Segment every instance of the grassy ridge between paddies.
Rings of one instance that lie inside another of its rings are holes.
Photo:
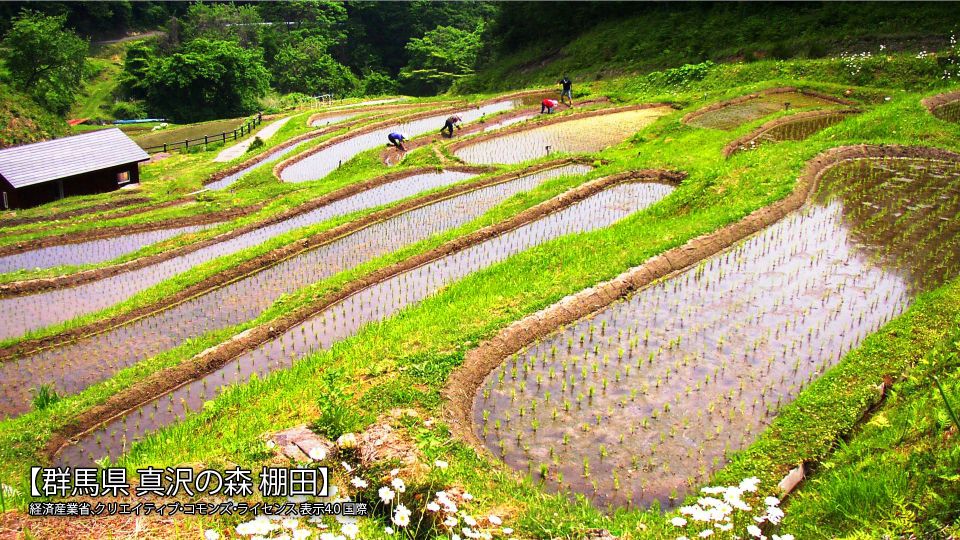
[[[197,202],[111,219],[108,212],[92,217],[82,216],[75,225],[57,229],[31,224],[20,227],[30,232],[0,237],[0,245],[26,242],[52,234],[66,234],[108,227],[120,229],[124,226],[150,221],[161,221],[262,204],[266,204],[257,211],[216,225],[206,230],[181,235],[149,245],[111,260],[87,265],[63,266],[39,270],[27,269],[0,275],[0,283],[69,274],[82,270],[109,266],[167,251],[221,234],[263,220],[300,205],[341,185],[331,181],[304,183],[287,183],[278,181],[272,174],[273,163],[259,166],[227,190],[207,191],[196,195]],[[189,182],[194,191],[200,188],[199,182],[226,166],[210,161],[215,150],[196,154],[175,155],[144,168],[144,172],[152,176],[145,182]],[[309,149],[334,137],[348,133],[349,129],[342,129],[318,137],[306,143],[300,150]],[[276,142],[266,149],[266,152],[307,129],[291,129],[285,134],[282,128]],[[310,113],[303,113],[287,123],[284,127],[304,122]],[[252,153],[240,159],[246,160],[258,154]],[[226,165],[236,164],[237,160]]]
[[[551,242],[463,280],[427,301],[382,324],[371,325],[355,337],[263,381],[237,386],[212,402],[206,410],[136,446],[124,461],[126,465],[200,462],[215,466],[229,461],[254,466],[268,457],[259,438],[262,433],[313,419],[317,412],[314,391],[318,372],[334,367],[344,368],[340,391],[350,388],[355,396],[343,405],[371,416],[394,406],[412,404],[435,411],[440,405],[439,390],[448,371],[460,363],[465,349],[510,322],[678,244],[737,219],[789,192],[804,162],[829,146],[862,142],[914,144],[919,142],[951,148],[956,142],[956,130],[927,117],[918,105],[919,96],[898,96],[894,101],[857,119],[849,119],[803,143],[774,144],[723,163],[719,155],[724,144],[740,133],[723,133],[679,125],[680,112],[660,120],[627,145],[601,154],[614,162],[602,171],[656,167],[686,170],[691,175],[679,189],[661,203],[609,229]],[[538,536],[571,534],[590,526],[603,526],[622,533],[636,530],[642,521],[652,526],[663,522],[656,513],[620,512],[609,518],[583,503],[543,494],[530,480],[520,480],[503,466],[478,457],[470,448],[455,443],[438,452],[453,462],[452,468],[484,505],[510,500],[516,525],[524,534]],[[5,482],[22,485],[20,474],[34,460],[47,432],[64,418],[79,401],[70,397],[50,409],[0,424]],[[692,93],[684,97],[696,106],[710,101]],[[336,276],[314,288],[336,287]],[[780,86],[789,82],[776,81],[765,86]],[[117,383],[119,376],[97,388]],[[271,310],[284,310],[280,302]]]
[[[313,419],[317,413],[315,394],[318,374],[329,369],[342,370],[342,383],[334,394],[354,396],[343,405],[368,418],[396,406],[419,406],[435,412],[440,405],[439,390],[449,370],[460,363],[464,350],[506,323],[620,271],[693,236],[716,228],[787,194],[804,162],[829,146],[862,142],[863,125],[845,122],[818,135],[806,145],[798,143],[777,144],[721,165],[714,156],[691,168],[688,181],[664,201],[610,229],[551,242],[470,277],[386,323],[370,325],[358,335],[265,380],[237,386],[212,402],[207,410],[133,448],[122,462],[132,468],[148,464],[201,463],[217,466],[231,461],[255,466],[267,458],[260,438],[263,433]],[[657,512],[621,511],[608,517],[582,502],[544,494],[530,480],[519,479],[500,464],[492,464],[457,442],[440,453],[453,462],[462,483],[488,505],[512,505],[522,534],[541,537],[564,535],[575,537],[586,527],[606,527],[620,534],[638,533],[642,527],[657,528],[664,536],[674,533]],[[645,134],[654,138],[640,145],[641,156],[633,157],[634,149],[606,152],[619,166],[645,167],[689,160],[681,157],[695,147],[702,158],[718,154],[727,136],[677,125],[678,114],[657,124]],[[929,134],[934,125],[917,106],[918,95],[872,111],[869,120],[887,127],[867,139],[876,143],[905,143],[924,133],[938,145],[951,147],[957,140]],[[850,405],[832,395],[837,415],[849,414]],[[890,125],[895,122],[908,126],[902,137],[890,137]],[[679,143],[671,148],[649,143],[671,137]],[[732,468],[719,475],[735,476]]]

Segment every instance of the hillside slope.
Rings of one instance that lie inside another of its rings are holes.
[[[537,24],[517,37],[516,26],[492,32],[491,40],[499,40],[499,54],[488,55],[493,59],[473,76],[462,81],[455,90],[465,92],[494,91],[555,82],[563,72],[582,82],[647,72],[710,60],[717,62],[796,58],[819,58],[857,52],[940,51],[949,48],[951,37],[960,26],[960,14],[953,5],[934,3],[910,4],[897,3],[871,4],[866,10],[863,4],[769,4],[757,3],[644,5],[636,8],[637,15],[611,18],[584,29],[580,20],[573,26],[568,8],[544,2],[539,9],[550,22],[543,24],[541,18],[524,24]]]
[[[67,124],[55,115],[44,110],[29,98],[15,91],[5,84],[0,83],[0,148],[4,148],[63,136],[67,131]]]

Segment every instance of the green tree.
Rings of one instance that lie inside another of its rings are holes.
[[[235,42],[197,39],[188,43],[182,50],[167,57],[159,57],[152,64],[147,74],[148,92],[147,100],[151,114],[160,114],[179,122],[196,121],[242,115],[255,111],[259,105],[258,98],[264,96],[269,87],[269,73],[264,66],[259,49],[244,49]]]
[[[360,86],[362,95],[369,96],[392,95],[399,93],[399,86],[398,82],[382,72],[373,71],[366,74],[363,78]]]
[[[196,39],[205,39],[215,41],[235,41],[245,48],[254,47],[259,44],[261,26],[263,21],[258,10],[255,6],[239,6],[232,4],[198,2],[190,5],[187,13],[181,21],[183,25],[183,37],[185,41]]]
[[[476,63],[481,44],[481,36],[483,32],[483,25],[479,24],[473,32],[465,31],[449,26],[441,26],[425,33],[422,38],[412,38],[405,47],[410,62],[400,72],[400,78],[411,93],[418,95],[438,93],[446,90],[457,80],[472,73]]]
[[[353,92],[359,84],[355,75],[345,66],[336,61],[327,51],[327,42],[322,38],[314,37],[295,43],[291,43],[282,47],[275,57],[273,64],[275,87],[282,92],[301,92],[307,94],[330,93],[342,96]]]
[[[147,97],[148,91],[148,74],[152,63],[155,59],[155,52],[152,44],[144,42],[135,42],[127,48],[122,73],[118,76],[120,93],[124,98],[137,99],[143,99]]]
[[[64,26],[65,20],[64,16],[50,17],[31,11],[24,10],[16,18],[3,40],[1,54],[8,71],[11,84],[16,88],[31,96],[42,106],[51,111],[61,115],[67,112],[81,86],[88,48],[88,43]]]

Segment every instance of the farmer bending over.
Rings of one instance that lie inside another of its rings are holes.
[[[394,146],[401,151],[405,151],[403,144],[403,142],[409,140],[405,133],[401,133],[393,132],[388,135],[389,147],[390,145]]]
[[[557,83],[562,86],[560,97],[560,102],[563,103],[564,96],[569,99],[569,106],[572,106],[572,81],[565,74]]]
[[[443,127],[440,131],[441,135],[447,132],[447,137],[453,137],[454,125],[458,130],[462,128],[462,118],[458,115],[454,115],[448,118],[447,118]]]
[[[554,112],[554,108],[558,106],[558,102],[555,100],[547,98],[541,102],[541,114],[545,113],[551,114]]]

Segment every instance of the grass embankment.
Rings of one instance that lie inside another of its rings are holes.
[[[656,122],[627,143],[597,154],[611,162],[590,176],[637,168],[679,169],[690,173],[686,181],[666,199],[608,229],[559,239],[530,250],[465,279],[383,323],[369,325],[357,335],[296,364],[292,369],[228,389],[200,412],[134,446],[121,463],[130,468],[195,463],[219,468],[233,462],[254,468],[269,459],[260,437],[265,433],[312,420],[318,415],[317,384],[324,371],[339,371],[331,396],[337,407],[365,421],[394,407],[415,406],[439,417],[442,406],[440,392],[448,373],[462,362],[464,352],[505,325],[599,281],[610,278],[652,256],[737,219],[788,194],[805,162],[825,149],[844,144],[922,144],[957,149],[960,127],[936,120],[919,105],[920,94],[897,92],[885,103],[885,91],[855,90],[882,104],[803,141],[772,144],[723,160],[722,146],[768,119],[762,119],[726,133],[680,125],[682,114],[710,102],[765,87],[805,83],[780,77],[780,70],[768,62],[768,81],[761,85],[758,67],[745,76],[738,66],[718,68],[712,79],[687,83],[673,91],[644,88],[644,81],[627,81],[609,85],[615,96],[650,102],[670,95],[691,106]],[[804,449],[808,456],[827,455],[837,436],[852,427],[863,400],[857,389],[873,383],[877,375],[898,369],[897,361],[871,353],[870,344],[887,338],[889,329],[917,319],[927,331],[917,340],[904,331],[895,358],[920,357],[947,334],[951,310],[960,311],[960,299],[955,284],[918,301],[910,311],[845,358],[839,367],[805,391],[755,443],[716,477],[720,480],[758,474],[771,487],[763,466],[796,462],[789,452]],[[530,193],[513,198],[470,225],[365,264],[282,299],[255,321],[195,340],[43,410],[0,423],[0,472],[5,483],[21,486],[24,471],[36,461],[49,434],[73,414],[160,367],[180,361],[239,330],[291,310],[341,285],[347,280],[513,213],[581,182],[582,178],[555,179]],[[477,496],[480,507],[505,509],[512,527],[531,537],[578,536],[585,528],[604,527],[623,535],[638,535],[642,528],[674,533],[656,511],[621,511],[607,516],[581,500],[543,494],[533,480],[520,478],[505,466],[446,436],[440,427],[438,444],[425,448],[427,455],[451,461],[451,476]],[[381,171],[375,152],[369,152],[347,164],[330,178],[369,177],[364,170]],[[409,158],[410,164],[429,163],[428,148]],[[811,401],[818,405],[818,414],[810,415],[800,406]],[[876,363],[875,370],[858,371],[858,362]],[[809,84],[819,90],[837,89],[827,84]],[[851,510],[869,516],[867,504]],[[869,520],[863,521],[867,534],[875,532]],[[946,386],[956,388],[954,377]]]
[[[67,126],[64,121],[35,104],[32,99],[15,91],[5,84],[0,83],[0,148],[4,148],[46,140],[62,136],[67,133]]]

